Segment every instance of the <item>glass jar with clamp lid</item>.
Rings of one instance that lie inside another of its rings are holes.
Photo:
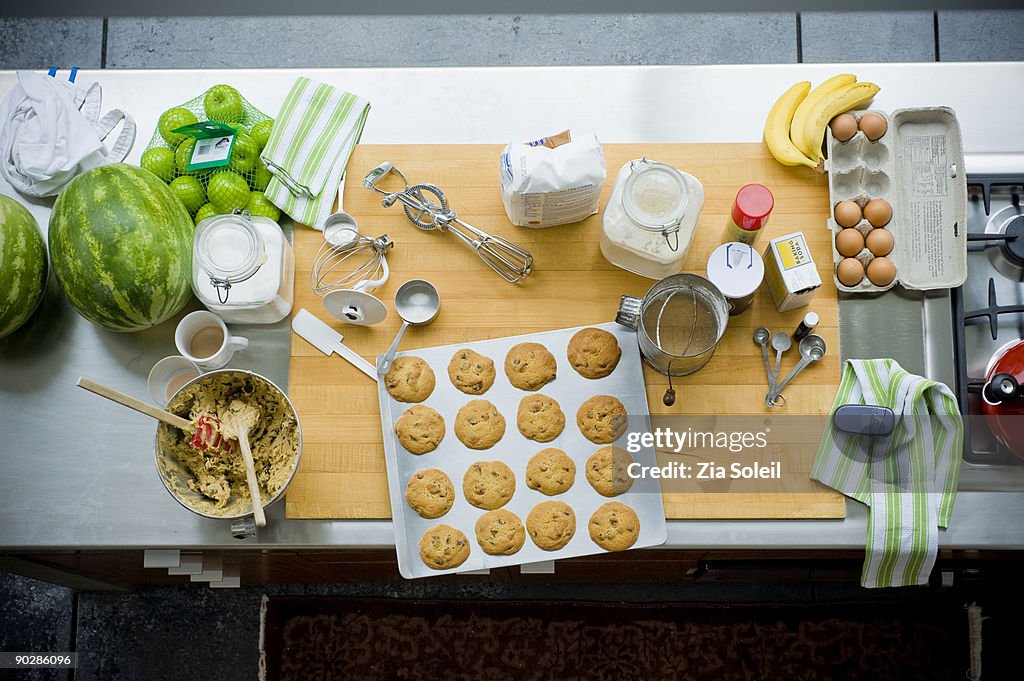
[[[642,158],[627,162],[620,170],[603,216],[600,245],[603,256],[614,265],[648,278],[660,279],[680,271],[704,201],[703,187],[696,178],[669,165]]]
[[[194,293],[206,308],[216,313],[227,323],[268,324],[278,322],[290,313],[294,297],[294,257],[292,247],[276,222],[264,216],[253,216],[247,211],[236,211],[232,214],[214,216],[202,221],[196,229],[193,249],[192,286]]]

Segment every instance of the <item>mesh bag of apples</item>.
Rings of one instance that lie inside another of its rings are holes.
[[[230,213],[234,210],[248,210],[251,214],[265,216],[279,223],[281,211],[265,197],[264,192],[272,176],[259,157],[270,136],[274,120],[251,104],[232,86],[221,84],[212,87],[201,95],[163,112],[141,160],[141,165],[167,183],[189,212],[196,224],[211,216]],[[228,166],[191,171],[187,167],[197,140],[172,130],[201,121],[213,121],[230,125],[238,130]]]

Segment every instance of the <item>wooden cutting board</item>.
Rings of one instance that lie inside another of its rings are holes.
[[[389,346],[401,323],[393,309],[393,294],[406,279],[428,279],[440,290],[441,313],[432,325],[407,330],[402,349],[459,343],[605,322],[614,319],[621,294],[641,297],[654,282],[609,265],[599,251],[600,214],[578,224],[538,230],[511,226],[501,204],[498,171],[499,145],[359,145],[348,164],[344,208],[357,219],[363,235],[389,234],[396,244],[388,256],[392,277],[376,294],[388,305],[389,318],[374,327],[358,327],[333,320],[309,285],[311,264],[323,240],[320,233],[297,225],[294,237],[296,264],[295,310],[306,308],[345,335],[345,343],[372,362]],[[760,350],[751,338],[755,326],[791,332],[809,308],[821,315],[818,330],[830,348],[827,357],[801,375],[786,391],[788,414],[828,414],[840,377],[837,294],[832,280],[830,234],[825,225],[829,208],[826,179],[805,168],[784,168],[771,158],[762,144],[695,144],[605,145],[609,171],[601,206],[605,205],[618,169],[629,160],[646,156],[692,173],[703,182],[706,199],[683,269],[703,275],[709,253],[718,245],[737,189],[748,182],[762,182],[774,192],[776,206],[759,246],[762,250],[768,238],[803,230],[824,282],[810,307],[778,314],[766,289],[759,291],[750,310],[733,319],[711,362],[697,374],[674,380],[679,399],[672,409],[661,405],[668,379],[645,366],[651,414],[763,414],[766,385]],[[289,392],[300,417],[303,434],[302,462],[285,500],[288,518],[390,518],[376,385],[338,356],[327,357],[293,333]],[[419,231],[406,220],[400,206],[382,208],[379,195],[361,186],[363,175],[382,161],[392,161],[412,183],[433,183],[440,187],[459,216],[474,225],[522,244],[535,255],[534,273],[520,286],[505,283],[452,235]],[[843,518],[843,496],[805,478],[800,485],[775,493],[719,492],[663,494],[668,518]],[[810,456],[786,462],[791,470],[810,471]],[[795,348],[784,359],[783,374],[797,361]],[[502,358],[494,358],[500,372]]]

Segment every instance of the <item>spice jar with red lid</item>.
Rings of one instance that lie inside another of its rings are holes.
[[[757,183],[745,185],[739,189],[733,204],[730,217],[723,235],[723,243],[734,242],[740,242],[749,245],[753,245],[759,236],[761,228],[767,225],[769,217],[774,206],[774,198],[771,192],[767,187]]]

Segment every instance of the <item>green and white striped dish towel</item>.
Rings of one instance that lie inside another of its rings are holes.
[[[264,192],[268,199],[297,222],[321,229],[324,221],[332,212],[335,198],[351,153],[359,140],[370,108],[368,100],[306,77],[299,77],[288,94],[276,119],[269,140],[260,156],[273,176]]]
[[[951,519],[961,461],[963,425],[955,396],[946,385],[910,374],[891,359],[847,361],[832,412],[842,405],[855,404],[892,407],[897,417],[894,432],[888,437],[861,437],[837,431],[830,421],[818,449],[811,477],[870,507],[865,560],[860,583],[867,588],[926,584],[937,557],[938,527],[947,528]]]

